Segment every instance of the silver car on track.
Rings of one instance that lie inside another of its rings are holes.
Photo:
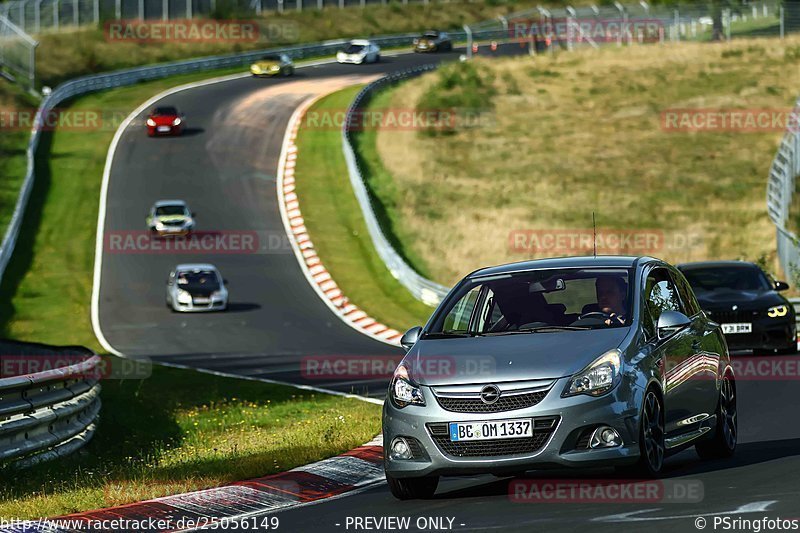
[[[702,458],[732,456],[737,442],[736,382],[728,350],[719,325],[703,314],[685,277],[674,267],[651,257],[615,257],[546,259],[483,269],[468,275],[451,290],[424,328],[411,328],[401,341],[407,353],[395,372],[383,410],[384,459],[386,476],[393,495],[402,499],[432,496],[442,475],[490,473],[504,476],[536,468],[617,466],[655,477],[661,472],[665,457],[693,445]]]
[[[175,267],[170,273],[167,281],[166,292],[166,305],[174,311],[179,312],[195,312],[222,311],[228,308],[228,291],[226,287],[227,281],[223,279],[216,267],[210,264],[182,264]]]

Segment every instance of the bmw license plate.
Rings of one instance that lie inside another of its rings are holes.
[[[158,126],[157,129],[158,132],[169,132],[171,128],[169,127],[171,126]]]
[[[752,333],[752,323],[729,323],[727,324],[722,324],[722,330],[724,334],[735,334]]]
[[[508,420],[478,421],[472,422],[453,422],[449,424],[450,440],[453,442],[457,441],[478,440],[501,439],[527,437],[533,437],[532,419],[510,419]]]

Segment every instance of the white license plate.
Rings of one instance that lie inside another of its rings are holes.
[[[194,303],[197,304],[207,304],[210,302],[210,298],[204,298],[200,297],[202,298],[194,298]]]
[[[752,323],[730,323],[728,324],[722,324],[722,329],[724,334],[733,334],[752,333]]]
[[[450,436],[450,441],[484,440],[529,437],[533,436],[532,419],[509,419],[507,420],[481,421],[469,422],[453,422],[449,424]]]
[[[170,126],[158,126],[157,129],[158,132],[169,132],[171,128]]]

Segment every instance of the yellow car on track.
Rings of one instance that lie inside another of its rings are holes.
[[[273,54],[263,56],[252,64],[249,71],[255,76],[260,77],[275,76],[279,75],[288,76],[293,74],[295,68],[293,63],[289,57],[285,54]]]

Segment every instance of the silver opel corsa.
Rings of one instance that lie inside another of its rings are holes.
[[[659,476],[665,457],[693,445],[701,458],[730,457],[737,443],[736,385],[729,353],[719,325],[705,316],[684,276],[672,266],[655,258],[614,256],[547,259],[481,269],[465,277],[447,295],[424,328],[411,328],[400,341],[408,352],[393,374],[383,412],[385,474],[393,495],[401,499],[432,497],[440,476],[485,473],[507,475],[538,468],[616,466],[650,476]]]

